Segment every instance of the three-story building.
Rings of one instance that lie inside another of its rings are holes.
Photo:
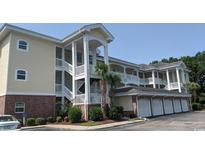
[[[88,107],[94,105],[100,105],[100,97],[99,84],[100,78],[95,71],[95,66],[99,63],[104,63],[109,65],[110,73],[118,74],[122,80],[121,86],[116,89],[115,105],[120,105],[124,107],[125,111],[134,113],[141,117],[153,116],[156,115],[153,108],[160,109],[161,114],[166,114],[166,103],[165,99],[172,103],[172,107],[168,106],[168,109],[172,108],[172,112],[167,113],[167,114],[185,111],[189,111],[190,96],[187,92],[185,85],[189,82],[188,71],[183,62],[178,62],[169,64],[141,65],[135,64],[108,56],[108,46],[114,39],[111,33],[101,24],[95,24],[87,25],[74,32],[62,40],[11,25],[5,24],[0,31],[0,114],[11,114],[17,117],[22,117],[22,113],[27,113],[27,117],[44,117],[55,116],[55,109],[56,103],[62,103],[69,102],[81,108],[85,119],[88,120]],[[152,105],[156,97],[158,102]],[[107,92],[107,100],[109,99]],[[149,107],[145,105],[149,104]]]

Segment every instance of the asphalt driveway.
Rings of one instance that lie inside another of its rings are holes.
[[[176,114],[148,119],[148,121],[142,123],[138,123],[121,126],[110,128],[105,129],[101,129],[101,130],[105,131],[205,131],[205,111],[198,111],[196,112],[192,112]]]
[[[124,125],[108,128],[101,129],[97,129],[97,131],[205,131],[205,111],[198,111],[196,112],[192,112],[175,114],[171,115],[164,116],[152,118],[144,122],[130,124]],[[70,129],[66,129],[46,128],[33,128],[35,129],[30,129],[30,131],[73,131]]]

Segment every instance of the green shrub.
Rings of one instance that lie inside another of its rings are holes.
[[[69,119],[67,115],[65,118],[64,116],[64,122],[69,122]]]
[[[199,97],[199,103],[201,104],[205,104],[205,97]]]
[[[89,119],[94,121],[98,121],[103,120],[103,115],[101,110],[100,107],[93,107],[89,109]]]
[[[198,103],[194,103],[192,104],[192,108],[195,112],[195,110],[200,110],[201,109],[201,105]]]
[[[73,107],[71,108],[70,108],[68,116],[71,123],[73,123],[80,122],[82,114],[80,109],[77,107]]]
[[[28,118],[26,121],[26,125],[29,126],[35,126],[36,125],[35,120],[35,118]]]
[[[52,117],[48,117],[47,120],[48,123],[54,123],[55,121],[56,120]]]
[[[120,107],[114,106],[110,108],[109,113],[109,118],[115,120],[120,120],[122,118],[123,114],[123,107]]]
[[[56,119],[56,122],[60,123],[60,121],[61,123],[63,119],[62,118],[62,117],[58,116]]]
[[[46,119],[44,118],[36,118],[35,120],[35,124],[38,125],[45,125],[46,123]]]
[[[23,120],[22,119],[18,119],[18,120],[21,125],[22,127],[23,125]]]

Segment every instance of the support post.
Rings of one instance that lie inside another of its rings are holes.
[[[177,79],[178,89],[179,93],[183,92],[181,90],[181,83],[179,73],[179,69],[177,67],[176,69]]]
[[[89,68],[89,44],[86,33],[83,38],[84,55],[84,68],[85,74],[84,72],[85,76],[85,93],[84,108],[85,120],[88,121],[88,105],[90,101],[90,83]]]
[[[167,82],[168,90],[170,90],[170,81],[169,74],[169,70],[167,68],[166,72]]]
[[[65,103],[65,97],[64,99],[65,92],[64,88],[65,84],[65,71],[63,68],[62,73],[62,90],[63,96],[62,94],[62,98],[61,102],[62,100],[62,105],[66,104]],[[63,47],[62,52],[62,57],[63,65],[64,67],[65,55],[65,50]]]
[[[153,69],[152,74],[153,86],[153,88],[156,88],[155,75],[155,71]]]
[[[165,112],[164,101],[164,97],[162,97],[162,101],[163,113],[165,116]]]
[[[132,96],[132,104],[133,114],[137,116],[137,112],[136,99],[136,95],[134,96]]]
[[[153,99],[151,95],[150,100],[150,106],[151,112],[151,116],[153,116],[153,106],[152,108]]]
[[[182,98],[180,98],[180,103],[181,111],[183,112],[182,102]]]
[[[73,70],[73,74],[72,79],[73,77],[72,84],[73,96],[73,100],[75,98],[76,94],[76,86],[75,75],[76,73],[75,72],[76,68],[75,70],[76,66],[77,58],[76,54],[77,56],[76,47],[76,42],[72,42],[72,62]]]
[[[174,113],[175,113],[174,100],[174,96],[172,99],[173,112]]]

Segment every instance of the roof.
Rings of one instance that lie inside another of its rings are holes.
[[[189,94],[184,93],[180,93],[176,91],[171,91],[163,89],[159,89],[143,87],[131,86],[129,86],[127,87],[118,88],[114,90],[115,96],[127,96],[131,95],[146,96],[162,96],[166,97],[164,96],[171,97],[184,97],[188,98],[192,96]]]
[[[164,63],[150,64],[149,65],[145,64],[141,64],[139,65],[141,69],[146,70],[151,70],[156,69],[160,70],[172,67],[177,67],[181,65],[184,65],[185,69],[186,68],[185,64],[182,62],[184,61],[177,61],[179,62],[168,63]]]
[[[183,65],[186,70],[188,71],[188,70],[185,65],[183,61],[181,61],[170,63],[165,63],[149,64],[137,64],[130,62],[125,61],[117,58],[111,57],[109,57],[110,62],[114,62],[123,64],[128,65],[130,66],[139,68],[144,71],[155,70],[162,70],[167,68],[178,67],[181,65]],[[98,56],[99,61],[100,60],[103,60],[103,56]]]
[[[102,30],[108,37],[108,40],[106,41],[110,42],[114,40],[114,36],[105,28],[103,24],[97,23],[96,24],[92,24],[86,25],[79,29],[67,36],[62,40],[62,42],[66,42],[67,41],[75,36],[87,31],[91,31],[89,30],[94,29],[98,28]]]
[[[8,32],[14,31],[17,32],[25,34],[36,37],[50,41],[57,43],[61,43],[61,40],[50,36],[46,35],[36,32],[29,30],[16,26],[9,24],[5,24],[1,27],[0,32],[0,40],[4,38],[4,36],[6,36]]]
[[[7,34],[8,32],[13,31],[19,32],[25,34],[36,37],[50,41],[57,43],[64,43],[74,37],[89,31],[93,29],[99,28],[100,29],[108,36],[108,40],[106,41],[110,42],[114,40],[114,38],[112,34],[103,26],[103,24],[98,23],[96,24],[92,24],[86,25],[62,39],[60,39],[50,36],[46,35],[30,30],[25,29],[20,27],[9,24],[4,24],[0,29],[0,40],[4,38]]]

